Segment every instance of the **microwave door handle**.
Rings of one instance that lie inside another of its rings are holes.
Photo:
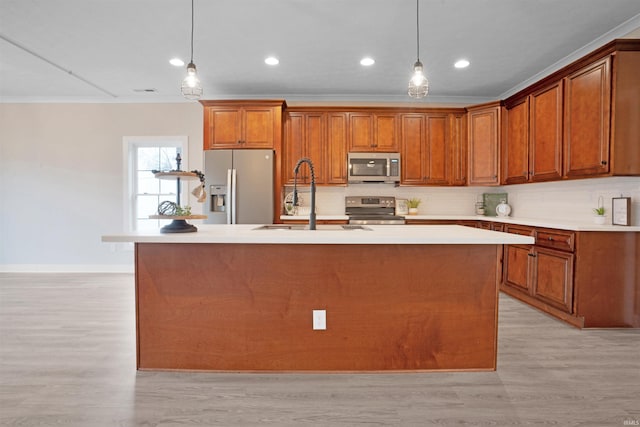
[[[387,177],[390,177],[391,171],[390,166],[391,168],[391,162],[389,157],[388,156],[386,160],[387,162],[386,173]]]

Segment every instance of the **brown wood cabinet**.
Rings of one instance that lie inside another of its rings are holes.
[[[499,184],[499,165],[501,117],[501,102],[493,102],[489,103],[467,108],[468,112],[468,164],[469,168],[468,181],[468,185],[483,185],[487,186]]]
[[[456,114],[449,114],[450,130],[449,148],[450,152],[450,184],[456,186],[462,186],[466,185],[467,167],[467,141],[466,114]]]
[[[640,40],[623,39],[613,41],[512,96],[505,100],[506,108],[503,156],[503,184],[523,182],[518,173],[522,161],[518,162],[516,141],[522,130],[517,123],[519,111],[508,111],[524,99],[529,99],[529,127],[528,182],[606,176],[640,176],[640,146],[637,142],[640,137],[640,98],[637,94],[640,90]]]
[[[339,112],[329,112],[327,115],[327,142],[328,152],[326,178],[326,183],[336,185],[346,185],[347,181],[347,155],[348,123],[347,114]]]
[[[640,250],[640,232],[575,231],[537,227],[483,220],[432,220],[407,218],[407,225],[431,225],[454,224],[506,232],[535,237],[535,245],[505,245],[503,250],[501,291],[576,327],[588,327],[611,328],[615,327],[640,328],[640,264],[636,258]]]
[[[349,150],[353,152],[397,152],[399,147],[398,140],[398,114],[391,112],[352,112],[348,114],[350,134],[349,135]]]
[[[609,141],[610,119],[611,89],[611,58],[608,56],[573,73],[565,78],[565,98],[564,158],[565,176],[570,177],[592,176],[609,173]]]
[[[460,185],[465,182],[466,162],[466,147],[461,146],[466,142],[462,135],[464,131],[464,115],[451,113],[433,113],[408,113],[400,114],[400,142],[402,157],[401,184],[412,185]]]
[[[537,91],[530,95],[529,130],[529,181],[535,182],[561,179],[562,175],[563,135],[563,81],[557,81]]]
[[[401,125],[401,144],[402,148],[401,155],[401,183],[410,185],[423,184],[425,180],[427,166],[425,159],[427,155],[426,144],[426,119],[425,114],[415,113],[413,114],[402,114],[400,119]]]
[[[282,113],[285,105],[284,101],[257,101],[200,101],[204,107],[204,149],[253,148],[279,148],[282,136]]]
[[[502,184],[515,184],[527,182],[529,179],[529,96],[517,101],[512,105],[506,106],[504,116],[503,123],[505,127],[503,144],[502,145]]]
[[[342,185],[346,184],[346,164],[347,160],[346,147],[347,129],[346,114],[321,111],[288,111],[286,120],[282,159],[282,179],[283,185],[294,184],[294,175],[293,171],[298,160],[303,157],[309,157],[314,164],[315,177],[317,185],[331,184]],[[300,170],[297,183],[306,184],[310,183],[310,175],[308,167],[304,166]]]
[[[310,158],[314,165],[316,184],[326,183],[326,166],[327,162],[326,114],[319,112],[289,112],[286,121],[282,165],[283,184],[294,184],[294,169],[298,160],[303,157]],[[310,170],[306,165],[299,169],[298,182],[302,184],[307,184],[311,182]]]
[[[562,137],[563,111],[563,81],[558,81],[538,90],[529,96],[512,101],[506,105],[503,123],[504,127],[502,147],[502,184],[512,184],[562,179],[562,159],[563,141]]]
[[[503,270],[503,289],[511,288],[532,299],[536,300],[553,308],[571,314],[573,310],[573,271],[574,257],[572,245],[562,246],[556,242],[573,241],[575,235],[571,232],[548,230],[507,224],[504,229],[508,232],[533,236],[537,239],[535,245],[505,245],[505,250]],[[549,248],[549,246],[556,248],[562,247],[565,251]]]

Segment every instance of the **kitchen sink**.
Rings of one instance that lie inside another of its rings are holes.
[[[329,224],[327,225],[317,225],[316,231],[335,231],[339,230],[362,231],[371,231],[372,229],[368,227],[360,225],[333,225]],[[309,230],[309,226],[306,224],[269,224],[252,229],[255,230]]]

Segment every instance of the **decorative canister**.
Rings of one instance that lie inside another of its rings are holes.
[[[510,215],[511,211],[511,207],[507,204],[505,200],[501,200],[500,205],[499,203],[496,207],[496,212],[498,216],[503,217],[507,217]]]

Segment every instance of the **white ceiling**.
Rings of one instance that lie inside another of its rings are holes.
[[[356,101],[386,102],[469,103],[503,98],[528,83],[613,39],[632,33],[640,38],[640,0],[420,0],[420,53],[431,87],[428,98],[414,102],[405,93],[416,54],[415,0],[195,0],[195,40],[194,57],[204,89],[203,99],[247,98],[283,98],[289,101],[324,102]],[[190,0],[0,0],[0,101],[5,102],[183,102],[179,87],[185,71],[170,65],[169,59],[177,56],[189,62]],[[453,69],[453,63],[462,57],[472,62],[465,70]],[[264,57],[275,54],[281,61],[277,67],[264,65]],[[358,63],[366,55],[377,60],[374,66],[366,69]],[[135,89],[156,89],[155,93],[138,93]]]

